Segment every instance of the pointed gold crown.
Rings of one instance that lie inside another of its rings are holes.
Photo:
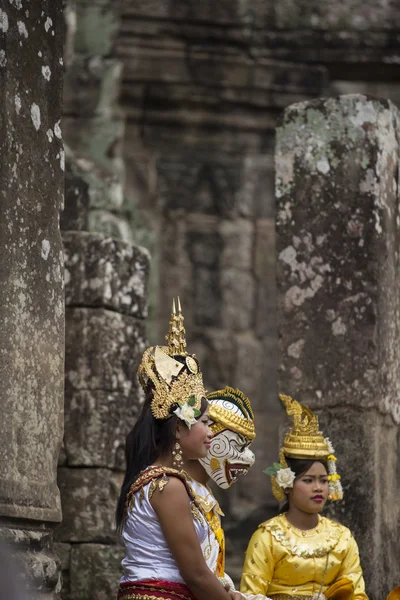
[[[318,417],[307,407],[288,396],[280,394],[279,397],[285,407],[287,414],[293,417],[293,425],[284,440],[281,452],[287,457],[298,459],[326,459],[330,453],[327,442],[319,428]]]
[[[329,499],[334,501],[343,499],[343,489],[340,481],[341,477],[336,470],[336,459],[332,445],[329,438],[325,437],[319,429],[318,417],[307,407],[288,396],[280,394],[279,397],[285,407],[287,414],[293,417],[293,424],[285,438],[279,454],[279,464],[274,466],[279,468],[274,475],[267,472],[272,468],[266,469],[266,473],[271,475],[272,490],[273,494],[278,501],[282,501],[285,497],[284,490],[278,483],[276,476],[280,468],[285,469],[289,467],[285,458],[326,461],[328,474],[329,488]]]
[[[157,346],[149,347],[144,353],[138,371],[138,377],[143,389],[147,391],[150,382],[153,388],[153,399],[151,403],[152,414],[157,419],[166,419],[172,416],[174,408],[190,400],[190,406],[196,410],[200,410],[202,398],[206,396],[198,361],[196,357],[186,352],[186,346],[185,329],[183,325],[184,319],[179,298],[178,299],[178,313],[176,309],[175,300],[173,300],[172,311],[169,326],[169,332],[166,338],[169,346]]]
[[[254,416],[250,401],[242,391],[226,386],[224,389],[215,391],[207,395],[207,399],[210,403],[209,412],[209,417],[213,422],[210,426],[213,435],[216,435],[222,431],[228,429],[243,436],[249,440],[253,440],[255,437]],[[241,413],[241,415],[233,412],[224,406],[225,401],[229,402],[237,407]]]
[[[170,355],[186,355],[186,346],[185,329],[183,325],[184,318],[183,316],[179,296],[177,300],[178,306],[178,315],[176,312],[175,299],[173,299],[171,316],[169,324],[169,332],[166,338]]]

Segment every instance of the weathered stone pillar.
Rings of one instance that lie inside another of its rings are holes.
[[[63,290],[63,257],[59,223],[59,214],[63,200],[64,156],[60,126],[62,110],[63,44],[62,0],[27,3],[23,0],[3,1],[0,6],[0,130],[2,135],[0,165],[0,329],[0,405],[1,409],[0,430],[0,537],[10,543],[11,550],[25,566],[30,598],[57,598],[59,589],[59,566],[52,549],[52,524],[61,520],[60,499],[56,481],[56,469],[63,428],[64,295]]]
[[[292,395],[319,412],[322,429],[334,440],[345,494],[343,502],[333,505],[330,513],[352,529],[358,542],[368,591],[372,600],[381,600],[399,581],[398,565],[400,530],[399,478],[400,466],[399,440],[400,410],[400,305],[399,114],[391,102],[374,100],[361,96],[344,96],[337,99],[321,100],[294,105],[286,110],[282,126],[278,130],[276,154],[277,232],[280,355],[279,390]]]
[[[138,410],[140,395],[136,373],[144,347],[144,319],[147,309],[147,285],[149,262],[148,252],[139,247],[96,234],[77,231],[63,232],[65,255],[66,291],[66,361],[64,446],[58,471],[63,510],[63,522],[56,532],[57,549],[62,560],[64,583],[62,593],[63,600],[87,600],[91,598],[116,597],[123,551],[117,544],[114,516],[124,465],[124,444],[126,435],[133,426]]]

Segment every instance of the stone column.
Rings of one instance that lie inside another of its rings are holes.
[[[66,282],[66,360],[65,401],[65,425],[64,446],[58,471],[63,510],[63,522],[56,532],[57,549],[62,560],[64,583],[62,593],[63,600],[86,600],[90,598],[116,598],[123,552],[117,544],[114,515],[124,468],[124,449],[125,437],[134,424],[141,398],[136,373],[145,346],[144,335],[144,319],[147,309],[147,283],[149,263],[148,253],[139,247],[96,234],[77,231],[63,232]]]
[[[59,215],[63,200],[64,157],[60,125],[62,109],[63,45],[62,0],[27,3],[22,0],[0,2],[0,129],[2,133],[0,171],[0,329],[1,418],[0,423],[0,537],[10,543],[11,552],[19,558],[25,568],[30,598],[57,598],[59,589],[59,567],[52,548],[52,524],[61,520],[60,496],[56,481],[57,461],[63,429],[64,294],[63,289],[63,258],[59,222]]]
[[[399,434],[400,414],[400,293],[399,114],[391,102],[374,100],[364,96],[344,96],[337,99],[321,100],[294,105],[288,108],[277,134],[276,165],[278,283],[279,298],[278,321],[280,343],[279,390],[294,396],[318,412],[322,428],[335,444],[345,495],[344,500],[331,506],[330,514],[351,528],[358,542],[369,596],[374,600],[381,600],[398,582],[398,565],[400,530],[399,478],[400,462]]]

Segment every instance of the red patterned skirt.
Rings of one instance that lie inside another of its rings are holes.
[[[143,580],[139,582],[124,582],[120,584],[118,594],[117,600],[197,600],[186,585],[179,583],[170,582],[162,580]]]

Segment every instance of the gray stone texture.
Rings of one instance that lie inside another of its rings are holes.
[[[141,355],[144,350],[144,343],[143,321],[114,312],[102,309],[80,308],[67,308],[66,319],[68,326],[66,345],[66,392],[78,390],[98,390],[116,392],[128,398],[135,385],[135,375]]]
[[[69,53],[68,68],[65,75],[64,88],[64,116],[63,120],[64,138],[69,149],[67,153],[67,185],[66,208],[62,223],[63,230],[77,229],[98,232],[130,242],[134,240],[132,228],[133,208],[125,197],[123,188],[125,173],[122,151],[124,132],[124,116],[118,104],[122,67],[122,63],[114,54],[113,48],[120,23],[120,1],[103,0],[92,5],[83,0],[69,2],[66,10],[67,32],[67,46]]]
[[[71,597],[75,600],[86,600],[89,598],[96,598],[96,600],[108,600],[111,598],[116,598],[119,584],[119,576],[121,573],[120,563],[124,555],[123,549],[118,546],[107,546],[99,544],[78,544],[73,546],[71,554],[71,573],[73,574],[70,584],[70,591]]]
[[[114,515],[121,482],[121,475],[108,469],[92,468],[59,468],[58,479],[63,502],[63,520],[57,531],[57,542],[82,542],[115,543],[117,535],[115,530]]]
[[[40,599],[58,598],[61,587],[60,570],[60,562],[54,551],[53,542],[53,529],[44,523],[36,521],[30,521],[12,522],[8,521],[2,523],[0,527],[0,551],[2,575],[1,579],[2,593],[7,589],[7,584],[15,586],[16,592],[23,594],[26,589],[26,597],[33,600]],[[9,595],[13,599],[21,596]],[[4,570],[8,562],[6,573]]]
[[[61,55],[61,42],[51,34],[55,27],[61,27],[61,4],[55,3],[33,9],[23,28],[19,8],[10,4],[8,12],[3,12],[3,35],[8,45],[0,71],[2,104],[0,124],[4,139],[1,164],[1,253],[3,260],[0,273],[1,283],[2,340],[0,369],[2,382],[2,428],[4,432],[0,437],[0,452],[5,459],[0,464],[0,510],[2,515],[52,521],[58,521],[61,517],[59,498],[55,477],[55,468],[62,432],[63,317],[63,259],[58,220],[63,198],[63,151],[59,126],[61,109],[60,88],[62,82]],[[49,80],[40,71],[45,62],[53,72]],[[44,30],[45,36],[34,33],[37,23]],[[22,62],[21,45],[30,59]],[[41,61],[37,55],[39,50],[46,55]],[[52,25],[47,32],[44,25],[51,20]]]
[[[89,208],[91,203],[93,191],[93,184],[90,188],[90,182],[85,177],[86,173],[73,158],[72,153],[66,148],[65,196],[65,205],[60,217],[60,226],[62,230],[71,230],[75,231],[88,230],[89,214]]]
[[[147,317],[146,290],[150,258],[149,253],[143,248],[111,238],[106,238],[100,234],[85,232],[68,231],[64,233],[63,237],[65,261],[66,299],[66,306],[104,307],[122,314],[141,319]]]
[[[96,231],[131,243],[134,237],[129,223],[119,211],[123,211],[124,198],[123,191],[123,182],[119,173],[115,172],[97,162],[92,158],[83,156],[77,157],[67,146],[66,152],[65,207],[61,217],[61,229],[68,231]]]
[[[0,254],[2,258],[0,269],[1,334],[0,339],[1,412],[0,429],[0,498],[1,536],[10,542],[12,551],[26,567],[26,584],[31,598],[58,598],[60,571],[52,547],[52,531],[50,524],[61,520],[60,496],[56,480],[57,458],[62,439],[63,419],[64,304],[63,297],[63,260],[59,221],[63,200],[64,155],[60,125],[62,110],[62,1],[54,0],[30,5],[28,11],[21,2],[2,2],[0,12],[0,128],[2,135],[0,170]]]
[[[111,598],[116,598],[119,584],[119,579],[121,572],[121,561],[125,553],[121,546],[95,543],[76,543],[72,544],[62,543],[56,543],[56,550],[61,560],[63,583],[62,592],[63,600],[87,600],[92,597],[98,600],[107,600]]]
[[[228,536],[228,571],[239,577],[241,560],[250,532],[276,508],[267,479],[259,472],[277,457],[278,427],[283,418],[276,397],[276,310],[274,212],[274,130],[283,109],[289,104],[339,92],[366,92],[399,100],[400,46],[397,33],[398,9],[396,2],[346,1],[338,5],[309,1],[236,0],[168,2],[164,0],[125,1],[120,21],[120,3],[106,0],[92,4],[79,0],[68,8],[76,17],[76,27],[70,27],[69,43],[76,36],[65,81],[65,135],[73,153],[67,155],[67,203],[61,226],[65,230],[91,231],[126,241],[146,244],[153,256],[150,285],[150,340],[158,344],[167,331],[171,297],[180,294],[183,304],[190,348],[198,353],[209,389],[234,383],[251,397],[256,413],[258,436],[254,445],[258,466],[223,498]],[[116,438],[105,425],[107,410],[113,423],[125,413],[116,400],[118,390],[71,389],[71,429],[87,412],[94,443],[84,444],[84,426],[63,451],[62,465],[69,459],[88,466],[87,460],[105,469],[120,460],[112,448]],[[108,294],[109,285],[124,283],[126,274],[111,281],[104,269],[93,290],[73,284],[74,305],[78,296],[93,313]],[[79,259],[73,276],[93,278]],[[83,364],[101,363],[92,348]],[[105,304],[106,311],[121,311],[121,296],[116,296],[118,307]],[[91,241],[83,251],[86,260],[95,247]],[[123,112],[116,102],[120,83]],[[301,344],[290,349],[293,355],[301,354]],[[294,368],[293,378],[302,376]]]
[[[86,598],[89,590],[92,598],[103,598],[105,594],[113,592],[118,584],[121,549],[116,546],[117,536],[113,519],[124,467],[124,439],[133,426],[141,400],[136,374],[141,356],[145,348],[144,318],[147,314],[147,291],[149,264],[149,253],[142,248],[98,234],[81,231],[64,231],[63,235],[66,270],[66,349],[65,372],[65,429],[63,449],[59,464],[58,476],[63,508],[63,521],[55,533],[62,559],[63,585],[63,600]],[[97,556],[98,568],[92,568]]]
[[[373,600],[383,598],[398,582],[398,560],[399,518],[398,491],[400,403],[400,353],[398,339],[400,329],[399,284],[400,267],[398,252],[400,238],[399,193],[398,187],[400,123],[398,110],[388,101],[377,101],[359,94],[293,105],[285,111],[283,122],[277,133],[276,166],[279,363],[278,382],[281,390],[292,395],[320,413],[322,427],[335,444],[345,492],[345,501],[332,506],[331,513],[351,528],[358,542],[368,591]]]
[[[65,449],[68,465],[78,467],[86,465],[121,469],[125,436],[132,427],[137,412],[140,395],[136,374],[141,355],[145,348],[143,321],[101,309],[67,308],[66,368],[65,399],[66,406],[65,423]]]
[[[133,231],[134,209],[123,193],[125,172],[122,151],[124,116],[118,105],[122,63],[113,53],[114,41],[120,25],[119,17],[120,3],[108,0],[92,3],[78,0],[69,3],[66,10],[69,58],[64,84],[64,135],[68,146],[66,154],[66,199],[62,222],[65,261],[66,343],[65,379],[65,432],[58,473],[63,510],[63,523],[56,531],[57,546],[62,564],[63,600],[84,600],[116,597],[120,573],[121,548],[117,544],[114,514],[122,478],[125,437],[133,425],[142,399],[136,375],[140,359],[145,347],[144,320],[147,316],[147,300],[150,257],[148,251],[133,243],[139,236]]]

